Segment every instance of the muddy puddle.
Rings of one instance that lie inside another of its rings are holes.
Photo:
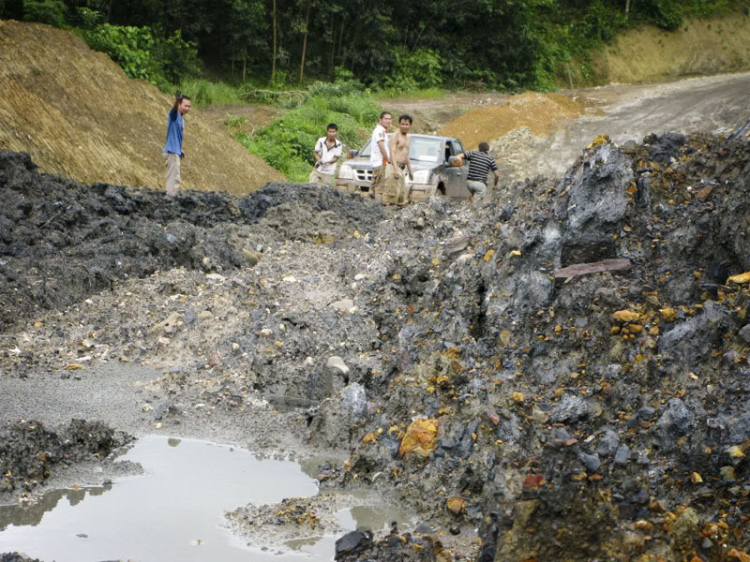
[[[296,462],[258,458],[248,451],[236,447],[195,440],[150,436],[139,440],[121,459],[141,464],[143,474],[120,478],[104,485],[51,491],[32,505],[0,506],[0,552],[18,551],[46,561],[115,560],[203,561],[332,560],[336,536],[301,537],[272,547],[254,547],[226,529],[224,513],[247,504],[273,504],[290,497],[312,497],[318,493],[317,482]],[[358,506],[340,510],[335,514],[340,527],[348,531],[358,528],[381,529],[392,519],[405,520],[402,515],[381,507]]]

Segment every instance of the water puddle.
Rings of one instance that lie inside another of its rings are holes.
[[[269,459],[259,459],[247,450],[195,440],[182,440],[151,436],[140,440],[121,458],[142,464],[145,474],[123,478],[105,486],[51,491],[32,506],[0,506],[0,552],[19,551],[46,561],[69,562],[111,560],[146,561],[185,561],[260,562],[285,560],[332,561],[336,537],[303,537],[286,544],[286,550],[265,551],[248,547],[224,528],[224,513],[249,503],[259,504],[276,503],[287,497],[309,497],[318,494],[317,481],[305,474],[298,463]],[[355,507],[337,512],[338,523],[345,529],[363,528],[382,529],[392,518],[404,520],[386,508]]]

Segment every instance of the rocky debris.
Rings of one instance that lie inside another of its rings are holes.
[[[383,218],[383,209],[364,199],[348,195],[326,186],[270,184],[241,199],[214,192],[182,191],[177,198],[167,198],[163,192],[145,188],[135,189],[101,183],[87,186],[39,172],[27,154],[0,152],[0,192],[4,201],[0,215],[0,328],[6,328],[24,317],[46,308],[62,308],[129,278],[140,278],[168,269],[184,267],[209,273],[256,265],[271,240],[308,240],[320,244],[330,244],[360,228],[364,233]]]
[[[42,562],[41,560],[29,558],[21,554],[17,553],[7,553],[3,554],[0,554],[0,562]]]
[[[268,415],[311,447],[335,447],[349,459],[320,473],[322,489],[371,489],[413,509],[438,535],[447,553],[460,559],[537,560],[724,560],[732,550],[744,555],[750,548],[747,532],[749,424],[745,405],[750,387],[749,347],[739,332],[748,324],[750,253],[747,218],[750,212],[750,145],[709,136],[693,136],[619,147],[601,136],[560,180],[540,178],[506,185],[479,206],[458,205],[438,198],[372,219],[327,245],[313,235],[281,242],[266,225],[272,208],[247,233],[263,244],[256,266],[209,271],[186,267],[124,282],[68,308],[20,323],[3,338],[0,360],[8,376],[75,376],[93,363],[132,361],[165,368],[165,376],[140,387],[152,409],[142,414],[151,422],[156,411],[167,423],[196,412],[225,411],[235,416]],[[555,272],[571,265],[628,259],[629,269],[593,272],[556,281]],[[291,411],[275,412],[260,398],[273,395],[289,401]],[[387,557],[376,535],[360,557]],[[348,299],[357,306],[344,312],[331,305]],[[342,204],[369,211],[366,203],[344,198]],[[283,208],[275,224],[291,229]],[[258,441],[273,447],[273,431]]]
[[[234,532],[242,535],[244,540],[255,547],[280,547],[289,541],[313,537],[341,534],[345,532],[337,520],[337,512],[348,507],[368,505],[367,500],[340,493],[331,494],[323,493],[309,498],[286,498],[280,504],[260,505],[250,504],[225,514],[228,526]]]
[[[88,422],[84,420],[72,420],[67,426],[48,431],[39,421],[20,421],[10,426],[0,428],[0,495],[18,491],[29,492],[49,478],[53,471],[61,471],[71,464],[96,459],[103,460],[115,449],[131,442],[134,438],[121,432],[117,432],[99,422]]]
[[[364,562],[371,561],[394,562],[423,562],[446,561],[450,559],[444,551],[442,543],[433,536],[412,536],[411,532],[399,535],[397,531],[377,541],[373,540],[373,535],[369,532],[352,531],[336,541],[335,560],[339,562]]]

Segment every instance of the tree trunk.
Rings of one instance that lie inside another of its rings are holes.
[[[277,44],[277,19],[276,4],[276,0],[272,0],[272,11],[273,39],[272,62],[272,66],[271,81],[273,81],[275,77],[276,66]]]
[[[243,72],[242,76],[243,76],[242,80],[243,84],[246,80],[246,75],[247,57],[245,54],[243,57]]]
[[[299,80],[300,84],[303,82],[307,40],[309,31],[309,24],[311,4],[311,0],[307,0],[307,8],[305,22],[305,29],[303,42],[301,62],[300,69],[300,76]]]
[[[330,34],[331,40],[331,48],[329,62],[329,76],[332,81],[334,77],[334,71],[333,73],[336,41],[335,24],[335,18],[331,17],[331,30]]]
[[[630,0],[626,0],[625,3],[625,10],[624,14],[626,19],[628,18],[630,5]]]

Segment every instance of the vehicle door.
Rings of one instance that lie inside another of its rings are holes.
[[[450,163],[450,158],[457,155],[455,152],[455,147],[451,141],[447,139],[444,141],[443,152],[443,169],[442,174],[446,192],[446,196],[450,198],[456,198],[460,179],[460,167],[453,167]]]
[[[467,160],[463,158],[462,166],[454,168],[457,172],[455,178],[456,184],[455,191],[456,189],[455,197],[461,199],[468,199],[471,195],[467,187],[468,172],[469,164]],[[456,156],[465,152],[461,142],[455,138],[451,143],[453,152]]]

